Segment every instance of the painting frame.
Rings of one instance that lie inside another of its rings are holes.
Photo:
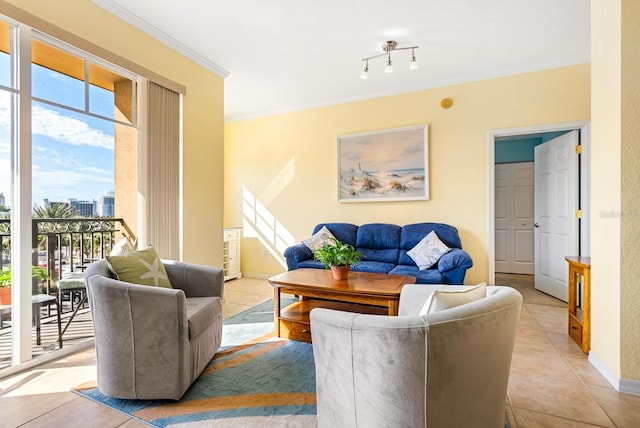
[[[430,200],[429,161],[429,124],[419,125],[340,135],[337,138],[338,203],[417,201]]]

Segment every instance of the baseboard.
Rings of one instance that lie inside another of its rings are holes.
[[[622,392],[640,396],[640,381],[631,380],[625,379],[621,379],[620,382],[620,386],[619,391]]]
[[[251,272],[242,272],[242,277],[244,278],[259,279],[268,279],[273,276],[274,276],[274,274],[270,274]]]
[[[622,379],[609,369],[607,365],[602,362],[592,351],[589,354],[588,360],[605,378],[617,391],[640,396],[640,381],[626,379]]]

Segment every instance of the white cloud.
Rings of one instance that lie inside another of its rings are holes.
[[[34,105],[32,115],[32,129],[34,134],[49,137],[59,142],[79,146],[90,146],[113,150],[114,146],[114,138],[97,129],[92,128],[86,123],[80,120],[62,115],[54,110],[48,109],[40,105]],[[0,127],[9,130],[11,113],[10,104],[10,94],[4,91],[0,91]]]
[[[32,129],[34,134],[46,136],[60,142],[80,146],[86,145],[96,147],[113,150],[114,146],[114,138],[97,129],[93,129],[86,123],[77,119],[64,116],[52,110],[36,105],[33,109],[33,114]]]
[[[44,197],[54,201],[62,201],[72,197],[88,200],[97,198],[105,191],[113,188],[113,171],[101,168],[101,165],[90,165],[67,146],[59,144],[52,148],[34,145],[32,153],[33,161],[32,166],[33,203],[40,203]],[[32,127],[34,135],[46,136],[60,143],[78,146],[88,146],[110,150],[114,150],[114,138],[78,119],[66,116],[61,113],[42,105],[35,105],[33,109],[33,118]],[[9,136],[11,131],[11,96],[8,92],[0,90],[0,190],[7,198],[11,191],[10,186],[11,177]]]

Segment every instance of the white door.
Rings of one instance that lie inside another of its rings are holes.
[[[495,166],[495,271],[503,273],[534,274],[534,239],[533,235],[534,211],[534,162],[524,162],[522,163],[513,163],[499,164]]]
[[[575,150],[579,142],[578,131],[571,131],[546,143],[536,146],[534,150],[535,168],[535,226],[534,230],[535,250],[535,288],[566,302],[568,298],[568,265],[564,257],[578,255],[578,221],[576,213],[578,208],[578,155]]]

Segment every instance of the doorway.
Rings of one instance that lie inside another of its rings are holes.
[[[496,150],[497,145],[505,145],[513,153],[518,141],[529,139],[538,139],[541,143],[572,130],[577,130],[582,152],[580,156],[579,169],[579,183],[578,194],[580,211],[575,214],[581,217],[579,221],[580,227],[578,232],[579,240],[578,255],[588,256],[590,251],[589,227],[590,153],[589,121],[572,122],[495,130],[489,131],[488,140],[489,163],[488,167],[489,183],[489,222],[488,239],[489,261],[489,284],[495,284],[496,271],[500,271],[505,269],[504,265],[496,261],[497,249],[499,258],[505,259],[506,248],[504,238],[504,224],[500,224],[500,219],[496,220],[496,214],[505,207],[501,206],[503,195],[498,195],[504,189],[497,189],[496,184],[504,184],[504,171],[496,173],[496,166],[505,163],[504,151]],[[520,237],[526,237],[519,244],[522,255],[528,239],[533,237],[532,225],[522,228],[519,233]],[[559,276],[566,278],[564,256],[560,260],[562,272]],[[532,159],[517,158],[514,163],[521,163]],[[505,166],[497,168],[504,170]],[[509,248],[515,249],[515,244]],[[510,257],[516,259],[523,257]]]

